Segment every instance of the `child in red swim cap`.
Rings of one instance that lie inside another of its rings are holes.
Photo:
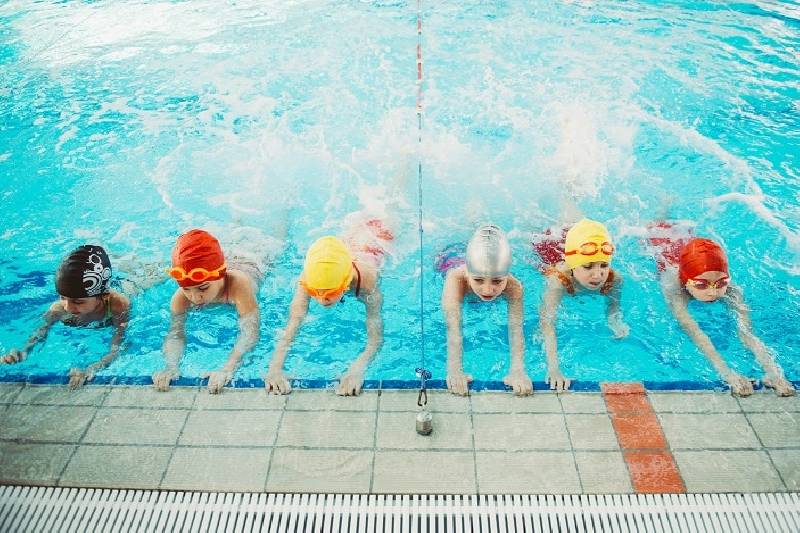
[[[731,307],[736,314],[738,325],[738,334],[743,344],[752,352],[765,371],[763,382],[766,386],[774,389],[779,396],[795,395],[795,389],[785,377],[782,370],[767,347],[753,332],[749,312],[741,290],[732,284],[726,254],[719,244],[707,238],[692,238],[690,230],[678,230],[678,224],[664,221],[651,225],[649,243],[657,250],[656,259],[661,278],[662,290],[673,314],[684,330],[708,359],[723,379],[729,384],[734,395],[745,396],[752,394],[753,386],[749,379],[733,371],[724,361],[721,355],[688,311],[688,303],[691,298],[708,303],[719,301]]]
[[[21,350],[14,349],[0,358],[0,363],[12,364],[23,361],[36,344],[45,340],[50,329],[58,321],[68,326],[79,327],[92,325],[96,327],[114,327],[114,333],[109,350],[105,356],[85,368],[71,368],[69,375],[69,387],[74,389],[93,379],[96,372],[102,369],[112,362],[118,354],[127,328],[130,304],[128,298],[116,291],[110,289],[112,271],[110,259],[102,247],[95,245],[84,245],[77,248],[64,258],[56,273],[54,285],[61,299],[53,303],[43,317],[44,323],[34,332]]]
[[[231,305],[235,307],[239,318],[239,334],[226,363],[219,369],[202,375],[208,378],[208,391],[212,394],[220,393],[225,385],[229,383],[240,364],[243,355],[249,352],[258,343],[260,318],[256,295],[269,256],[274,254],[256,253],[253,258],[234,257],[227,261],[220,244],[216,238],[205,230],[193,229],[179,236],[172,253],[172,266],[166,271],[180,285],[173,295],[170,305],[171,319],[170,329],[162,347],[166,362],[165,367],[152,375],[154,387],[160,391],[168,391],[171,382],[179,377],[179,364],[185,350],[185,324],[188,312],[214,305]],[[243,233],[237,241],[253,246],[266,241],[255,228],[238,228],[232,233]]]

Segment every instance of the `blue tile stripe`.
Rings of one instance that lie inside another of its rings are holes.
[[[682,390],[680,391],[703,390],[725,391],[729,388],[721,381],[696,381],[690,380],[668,381],[656,381],[644,380],[643,384],[646,390],[657,391]],[[37,375],[7,374],[0,377],[0,383],[22,383],[48,385],[66,385],[69,380],[65,374],[43,374]],[[88,385],[135,385],[148,386],[152,385],[151,375],[144,376],[98,376]],[[363,387],[366,390],[391,389],[417,389],[420,385],[418,380],[365,380]],[[297,379],[291,381],[292,387],[298,389],[321,389],[335,387],[339,380],[321,379]],[[470,386],[471,391],[511,391],[502,381],[473,381]],[[569,390],[583,392],[600,392],[600,382],[594,381],[574,380]],[[240,378],[233,381],[228,387],[241,388],[264,388],[264,380],[260,378],[244,379]],[[181,377],[171,385],[176,386],[197,387],[207,385],[207,379],[196,377]],[[428,380],[427,387],[433,390],[446,390],[446,380]],[[533,383],[535,390],[545,391],[550,388],[545,382],[537,381]],[[754,388],[759,391],[765,387],[759,380]],[[791,381],[800,390],[800,381]]]

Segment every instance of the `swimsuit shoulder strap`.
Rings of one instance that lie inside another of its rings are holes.
[[[360,292],[361,282],[361,274],[354,260],[352,263],[353,267],[356,271],[357,278],[356,285],[355,293],[356,297],[358,297]]]
[[[604,295],[608,294],[613,288],[614,284],[615,274],[613,269],[609,269],[609,275],[606,281],[600,289],[600,293]]]
[[[574,296],[575,290],[571,279],[558,269],[554,267],[548,267],[544,272],[545,276],[555,275],[559,280],[569,295]]]

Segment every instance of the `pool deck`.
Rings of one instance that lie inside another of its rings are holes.
[[[434,433],[426,438],[415,433],[416,391],[370,390],[355,398],[338,397],[330,390],[296,390],[287,396],[267,395],[263,389],[226,389],[222,395],[210,395],[200,387],[173,387],[169,393],[158,393],[148,386],[89,386],[77,391],[50,385],[0,384],[0,483],[92,487],[271,492],[402,493],[492,494],[497,493],[590,494],[646,492],[775,492],[800,490],[800,397],[780,398],[768,391],[741,399],[722,392],[653,392],[627,385],[603,387],[604,392],[537,393],[522,399],[503,392],[481,392],[460,398],[443,391],[430,391],[428,403],[434,417]]]

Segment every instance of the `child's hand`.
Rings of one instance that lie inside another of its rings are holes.
[[[161,392],[165,392],[169,390],[170,386],[170,382],[175,380],[178,378],[178,374],[177,370],[167,367],[161,371],[155,372],[152,376],[153,384],[156,389]]]
[[[522,396],[526,396],[532,394],[533,390],[533,385],[531,380],[524,370],[512,370],[503,380],[504,384],[512,388],[515,395]]]
[[[623,320],[619,319],[612,319],[608,321],[608,325],[612,332],[615,339],[621,339],[627,336],[630,332],[630,328]]]
[[[267,393],[272,392],[276,394],[287,394],[291,392],[291,386],[285,374],[282,370],[270,370],[264,378],[265,386]]]
[[[472,376],[461,371],[451,371],[448,372],[446,380],[448,388],[453,394],[464,396],[468,395],[469,387],[469,383],[473,380]]]
[[[559,369],[548,371],[546,381],[549,385],[551,390],[556,390],[554,391],[561,392],[567,390],[571,384],[571,379],[564,376]]]
[[[792,396],[796,394],[795,388],[784,376],[773,373],[769,373],[764,376],[763,380],[764,386],[774,389],[779,396]]]
[[[14,364],[22,361],[27,357],[27,352],[16,349],[11,349],[7,354],[0,358],[0,362],[7,364]]]
[[[201,377],[209,379],[207,387],[210,394],[216,394],[221,393],[225,385],[227,385],[232,379],[234,373],[224,370],[219,371],[214,371],[206,373]]]
[[[83,386],[87,380],[89,380],[87,372],[79,368],[72,368],[69,373],[69,383],[68,385],[71,390],[77,389]]]
[[[353,372],[351,371],[341,376],[339,384],[336,391],[336,395],[349,396],[356,396],[360,394],[363,383],[363,374],[359,372]]]
[[[725,381],[730,385],[732,394],[736,396],[750,396],[753,392],[753,385],[749,379],[735,372],[730,371],[725,378]]]

